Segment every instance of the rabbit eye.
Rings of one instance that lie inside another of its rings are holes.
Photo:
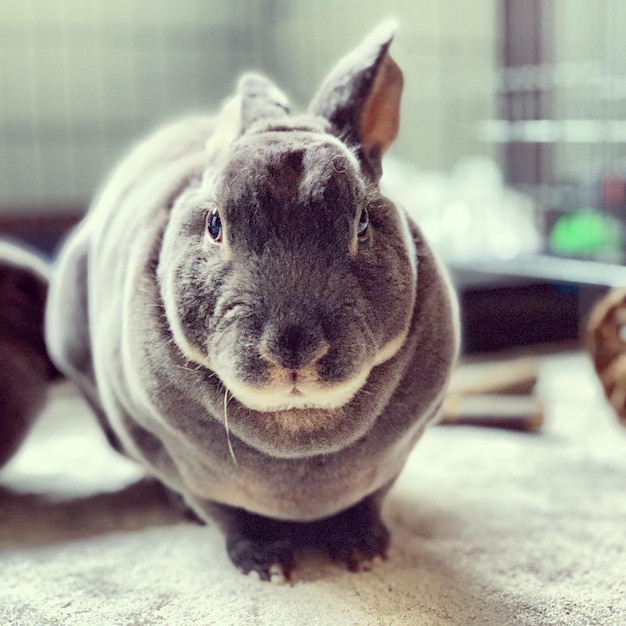
[[[221,220],[218,209],[214,209],[207,215],[206,224],[206,228],[208,235],[213,242],[217,243],[221,242],[222,236],[222,225]]]
[[[368,228],[369,224],[369,216],[368,212],[366,208],[364,208],[361,213],[359,219],[357,227],[357,232],[358,236],[363,236],[366,232]]]

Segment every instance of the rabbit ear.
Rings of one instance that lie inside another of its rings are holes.
[[[374,31],[359,47],[339,62],[324,83],[310,106],[309,111],[330,121],[336,134],[346,143],[359,152],[364,168],[375,181],[382,175],[381,157],[392,143],[398,133],[400,105],[403,82],[402,71],[388,53],[396,28],[395,22],[385,22]]]
[[[236,139],[245,133],[255,121],[263,119],[276,119],[287,116],[289,112],[287,100],[280,90],[273,85],[269,80],[259,75],[251,74],[245,74],[239,82],[237,94],[227,101],[217,118],[215,130],[207,143],[207,151],[210,160],[217,157],[225,152]]]
[[[263,76],[252,74],[245,74],[239,82],[239,93],[241,97],[241,112],[242,134],[256,121],[264,119],[279,119],[289,116],[289,108],[287,98],[273,83]]]
[[[209,163],[217,159],[224,154],[241,133],[241,98],[239,94],[229,99],[224,105],[217,118],[214,131],[209,138],[206,144],[206,151]]]

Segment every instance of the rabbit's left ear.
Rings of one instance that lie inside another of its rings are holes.
[[[392,143],[398,133],[401,95],[403,84],[403,76],[399,67],[388,53],[397,26],[391,22],[384,22],[358,47],[338,64],[323,84],[310,106],[309,112],[323,117],[330,121],[334,133],[349,146],[358,150],[365,171],[373,180],[378,180],[382,173],[381,157]]]
[[[240,80],[236,94],[224,105],[217,118],[215,130],[207,143],[207,151],[210,157],[222,155],[236,139],[245,133],[255,121],[266,119],[279,119],[288,116],[289,108],[287,99],[281,91],[269,80],[262,76],[254,74],[246,74]]]
[[[289,116],[289,106],[286,96],[268,79],[258,74],[246,74],[240,79],[238,91],[241,101],[241,134],[245,133],[250,126],[257,120],[274,120]]]

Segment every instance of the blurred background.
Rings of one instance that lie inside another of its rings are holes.
[[[597,288],[626,283],[624,233],[626,214],[626,36],[626,3],[619,0],[371,0],[4,0],[0,4],[0,234],[27,242],[49,254],[82,213],[114,164],[139,138],[166,121],[188,114],[214,110],[231,93],[241,72],[251,69],[269,74],[290,97],[295,108],[304,109],[330,67],[384,18],[395,17],[401,26],[391,51],[405,73],[401,134],[385,165],[384,185],[417,218],[449,264],[464,298],[465,326],[490,325],[489,339],[477,339],[477,349],[534,341],[553,341],[572,336]],[[506,309],[511,323],[496,333],[495,325]]]

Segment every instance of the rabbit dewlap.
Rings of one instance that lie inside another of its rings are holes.
[[[224,532],[230,559],[244,572],[256,571],[263,579],[290,574],[295,549],[313,545],[354,568],[387,549],[389,535],[379,516],[381,501],[426,425],[438,415],[457,348],[454,307],[447,281],[417,227],[380,190],[381,156],[396,136],[403,74],[388,53],[393,29],[383,25],[334,69],[304,116],[290,116],[284,96],[265,78],[247,74],[217,119],[189,119],[163,130],[133,151],[118,168],[62,251],[50,289],[46,326],[48,347],[58,367],[79,384],[115,446],[176,492],[200,518],[217,520]]]

